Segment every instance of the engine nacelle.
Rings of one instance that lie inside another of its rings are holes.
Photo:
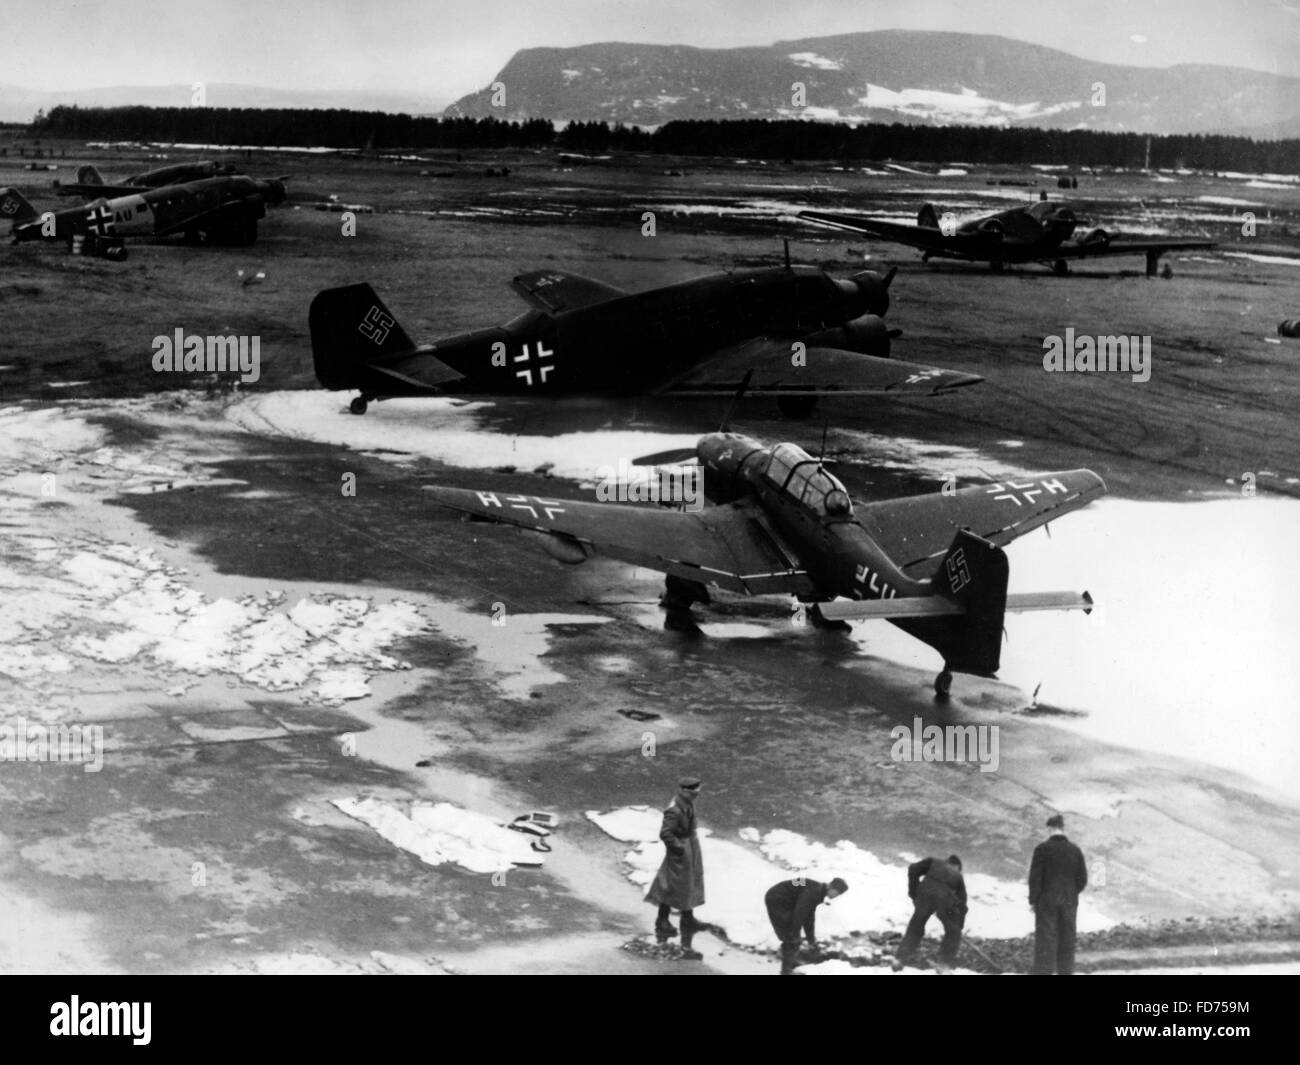
[[[1108,246],[1110,242],[1110,235],[1103,229],[1098,227],[1091,230],[1080,239],[1079,243],[1083,246],[1097,246],[1104,248]]]
[[[873,314],[865,314],[842,325],[823,330],[804,339],[808,347],[822,346],[857,352],[887,359],[890,354],[891,334],[883,318]]]

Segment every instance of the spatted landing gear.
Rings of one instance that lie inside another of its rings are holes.
[[[349,409],[352,414],[360,416],[365,414],[368,408],[368,403],[370,398],[363,394],[355,398],[350,402]]]
[[[851,625],[846,621],[838,619],[828,619],[821,612],[818,604],[812,602],[806,610],[806,616],[809,622],[814,628],[824,631],[846,633],[851,632]]]
[[[936,677],[934,683],[934,690],[937,697],[941,699],[948,698],[953,678],[951,672],[945,668]]]
[[[665,582],[665,589],[660,599],[660,606],[665,612],[664,629],[697,635],[701,632],[691,612],[692,605],[697,602],[707,604],[711,602],[708,590],[703,584],[669,575]]]

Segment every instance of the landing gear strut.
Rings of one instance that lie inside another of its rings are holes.
[[[369,399],[374,397],[368,397],[363,394],[350,401],[349,409],[352,414],[360,416],[365,414],[368,408]]]
[[[951,672],[946,668],[936,676],[934,683],[934,689],[936,696],[942,699],[946,699],[949,694],[953,678]]]

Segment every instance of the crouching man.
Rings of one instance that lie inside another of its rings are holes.
[[[765,903],[772,926],[781,943],[781,975],[791,974],[796,964],[802,933],[811,947],[816,948],[815,921],[817,907],[824,902],[829,902],[847,891],[847,882],[837,877],[828,884],[803,877],[797,877],[772,886],[765,894]]]
[[[914,955],[925,933],[926,924],[931,916],[937,915],[942,923],[944,933],[939,952],[940,964],[946,967],[953,965],[960,945],[967,908],[967,899],[960,857],[951,854],[945,862],[929,856],[908,867],[909,893],[915,908],[892,965],[895,971],[901,969]]]

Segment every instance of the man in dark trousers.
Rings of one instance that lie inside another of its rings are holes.
[[[1048,818],[1049,839],[1037,845],[1033,853],[1029,874],[1029,902],[1035,913],[1035,944],[1033,973],[1044,975],[1072,975],[1074,971],[1078,895],[1087,885],[1087,870],[1081,849],[1065,837],[1063,817],[1058,814]]]
[[[928,857],[910,865],[908,869],[908,895],[914,902],[914,911],[891,966],[897,971],[911,959],[924,936],[928,919],[935,914],[940,918],[944,931],[939,952],[940,964],[946,967],[954,963],[959,949],[967,907],[967,898],[960,857],[951,854],[946,860]]]
[[[693,937],[700,925],[694,918],[693,910],[704,903],[703,871],[694,804],[701,786],[700,778],[689,776],[680,779],[677,793],[664,812],[660,836],[666,848],[666,853],[657,874],[646,895],[646,900],[658,906],[655,934],[660,943],[677,934],[669,919],[672,908],[681,910],[681,932],[682,958],[698,961],[703,956],[692,948]]]
[[[775,884],[764,894],[767,912],[775,933],[781,941],[781,975],[791,974],[795,968],[802,932],[811,947],[816,947],[815,922],[817,906],[840,896],[847,890],[847,882],[837,877],[827,884],[801,876]]]

